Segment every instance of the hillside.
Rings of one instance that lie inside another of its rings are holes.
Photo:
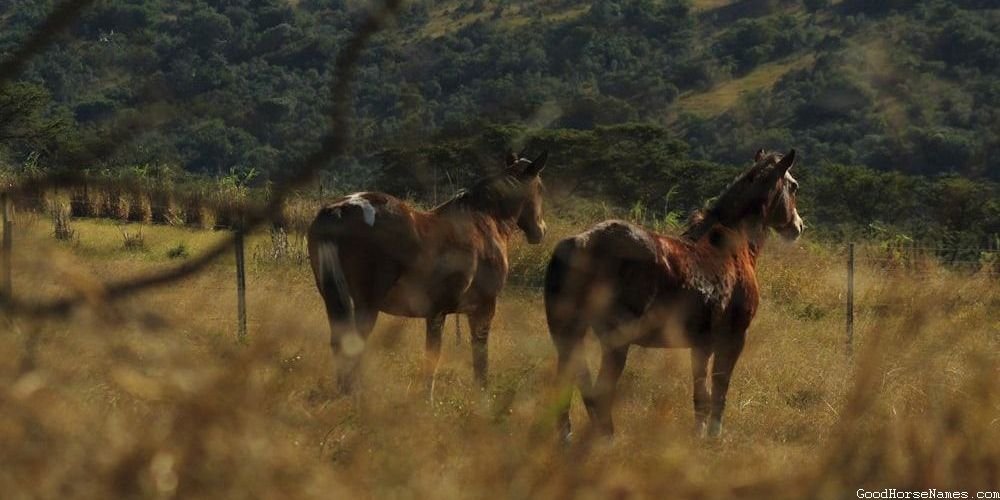
[[[350,100],[353,127],[316,147],[329,125],[334,64],[376,0],[97,0],[20,71],[8,59],[54,11],[81,0],[0,0],[0,500],[32,498],[164,499],[305,498],[807,499],[1000,496],[1000,62],[1000,5],[994,0],[414,0],[363,49]],[[759,148],[795,153],[796,164],[744,174]],[[510,152],[547,156],[541,187],[531,171],[505,171]],[[637,231],[586,232],[613,218],[677,238],[655,239]],[[358,190],[387,192],[433,214],[413,214],[372,194],[330,202]],[[357,361],[355,392],[346,395],[337,376]],[[565,370],[566,337],[587,336]],[[375,310],[421,309],[428,318],[370,314]],[[614,437],[602,435],[608,408],[614,413]],[[568,408],[574,435],[563,435]]]
[[[589,2],[562,0],[420,0],[406,3],[396,22],[378,36],[366,52],[355,88],[355,134],[350,156],[327,168],[322,181],[334,191],[372,187],[418,197],[459,185],[495,163],[506,147],[548,147],[560,151],[552,182],[626,207],[638,201],[660,207],[676,184],[663,183],[701,170],[715,183],[760,148],[797,148],[812,175],[835,176],[843,173],[892,180],[895,194],[927,181],[891,176],[893,172],[940,181],[941,174],[973,180],[973,191],[995,200],[1000,169],[1000,8],[985,0],[958,0],[866,2],[859,0],[596,0]],[[35,59],[17,84],[0,90],[0,162],[15,172],[68,168],[112,173],[139,168],[235,177],[259,184],[276,176],[275,167],[308,151],[325,128],[333,56],[367,9],[365,3],[334,0],[186,0],[114,0],[97,3],[51,48]],[[0,53],[8,54],[52,8],[53,1],[1,0],[0,5]],[[93,154],[91,146],[121,119],[157,122],[115,146],[111,157]],[[963,226],[975,228],[977,244],[993,244],[998,203],[986,201]],[[898,213],[854,212],[848,207],[848,218],[862,225],[898,218]],[[891,199],[891,206],[939,205],[938,190],[918,192],[916,200]],[[903,228],[926,228],[920,209],[906,211]],[[611,162],[612,175],[594,175],[593,152]],[[685,195],[693,200],[720,189],[706,180],[702,190]],[[823,225],[841,224],[839,219],[820,220]],[[622,138],[620,132],[652,134]],[[641,146],[611,151],[624,143]],[[582,184],[575,174],[590,172]],[[696,208],[692,202],[670,210]]]
[[[742,161],[751,146],[744,137],[807,148],[812,158],[918,173],[954,172],[977,176],[997,176],[997,114],[1000,41],[995,29],[1000,11],[981,1],[894,2],[758,0],[731,1],[619,0],[526,2],[514,0],[432,1],[409,2],[394,28],[379,39],[362,71],[357,110],[363,124],[359,150],[377,150],[387,143],[414,143],[461,133],[479,122],[524,123],[548,108],[544,126],[582,128],[636,121],[671,124],[699,158],[727,162]],[[178,161],[190,170],[213,173],[253,167],[266,171],[275,158],[293,153],[318,135],[332,54],[360,14],[357,3],[315,0],[140,2],[117,0],[90,9],[63,42],[36,61],[26,79],[45,89],[65,118],[86,130],[119,113],[161,101],[190,104],[126,157],[138,161]],[[53,2],[9,0],[0,3],[0,50],[6,52],[36,24]],[[21,153],[32,145],[16,144],[7,147]]]

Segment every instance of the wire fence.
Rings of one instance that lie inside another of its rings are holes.
[[[238,218],[239,214],[229,210],[219,210],[207,203],[202,210],[192,212],[191,207],[182,202],[177,204],[171,205],[136,203],[121,210],[122,214],[107,213],[117,211],[117,209],[101,209],[96,211],[99,215],[80,215],[73,201],[67,202],[56,195],[52,197],[36,196],[19,196],[11,205],[16,212],[20,206],[37,207],[44,207],[44,214],[53,218],[63,216],[77,218],[86,218],[99,219],[124,223],[136,223],[152,225],[234,231],[247,226],[231,219]]]
[[[884,245],[872,244],[861,246],[849,243],[846,251],[845,312],[846,325],[845,340],[848,352],[853,349],[855,313],[860,312],[877,314],[895,309],[918,306],[920,302],[905,294],[866,293],[861,297],[855,297],[855,277],[860,271],[869,280],[890,285],[894,279],[904,278],[909,283],[935,280],[944,276],[995,280],[1000,278],[1000,250],[986,247],[960,247],[913,245]],[[280,296],[298,303],[319,298],[313,286],[290,287],[285,283],[276,283],[270,273],[258,265],[247,269],[245,231],[238,227],[214,226],[215,230],[233,232],[234,269],[231,285],[220,285],[217,280],[207,283],[178,283],[174,289],[205,296],[236,298],[236,310],[229,314],[219,313],[218,307],[206,307],[206,314],[199,316],[199,321],[232,326],[238,341],[244,342],[252,328],[266,323],[266,318],[255,313],[248,297],[257,300]],[[308,270],[308,260],[303,247],[304,236],[286,234],[283,229],[271,227],[271,239],[257,244],[251,254],[251,261],[261,261],[265,264],[279,263]],[[14,217],[8,203],[4,205],[3,262],[4,294],[12,293],[10,260],[12,235],[15,230]],[[543,289],[540,276],[514,272],[508,275],[505,290],[538,297]],[[54,231],[58,221],[52,220]],[[967,258],[974,255],[979,259]]]
[[[71,217],[75,206],[88,202],[72,190],[102,189],[115,190],[121,195],[117,200],[102,199],[101,211],[106,211],[122,222],[139,222],[152,225],[197,226],[225,232],[226,236],[199,254],[151,273],[103,283],[104,299],[110,301],[119,300],[139,291],[161,286],[173,285],[202,271],[221,256],[233,252],[235,268],[232,287],[201,288],[220,293],[237,293],[238,338],[246,338],[248,316],[246,294],[262,288],[264,283],[247,276],[246,235],[269,222],[276,223],[291,195],[315,178],[320,168],[346,150],[351,132],[348,118],[351,101],[351,86],[358,60],[368,41],[398,10],[401,0],[386,0],[357,25],[357,32],[344,43],[336,58],[329,94],[332,104],[327,132],[313,150],[301,155],[303,159],[277,166],[274,171],[283,173],[265,201],[242,200],[238,203],[207,202],[205,213],[191,214],[193,205],[166,204],[142,191],[141,185],[129,190],[122,179],[92,179],[82,172],[50,173],[2,187],[3,231],[2,256],[3,278],[0,288],[0,311],[13,315],[52,317],[64,316],[85,299],[75,296],[60,297],[43,303],[26,302],[16,296],[12,281],[11,257],[13,241],[14,204],[21,203],[44,207],[50,204],[49,214],[57,224],[60,217]],[[851,243],[847,271],[847,298],[848,338],[850,343],[854,304],[853,281],[857,265],[872,273],[884,273],[886,278],[901,272],[914,279],[931,279],[943,272],[974,274],[992,279],[1000,275],[997,249],[916,245],[890,245],[855,255],[855,246]],[[0,86],[4,86],[20,76],[33,57],[47,48],[94,0],[65,0],[57,5],[38,28],[0,64]],[[136,123],[132,120],[122,119],[111,124],[104,144],[92,149],[105,157],[155,123]],[[536,293],[542,289],[538,276],[514,273],[508,277],[507,289]],[[282,229],[272,226],[274,246],[290,246]],[[301,265],[306,265],[301,250],[291,256]],[[62,194],[51,198],[38,194],[63,190]],[[290,291],[282,289],[273,292],[288,295]]]
[[[359,23],[355,32],[340,48],[332,68],[333,79],[329,92],[331,100],[328,128],[314,149],[303,154],[300,159],[289,160],[275,169],[283,174],[276,182],[267,202],[246,207],[240,214],[240,230],[251,230],[273,219],[290,193],[314,179],[321,167],[347,150],[351,133],[349,114],[352,94],[351,87],[359,59],[368,42],[398,10],[402,0],[386,0]],[[20,76],[34,56],[50,46],[69,25],[91,4],[94,0],[63,0],[41,22],[0,64],[0,86],[5,86]],[[149,273],[104,283],[104,298],[108,301],[120,300],[139,290],[172,284],[201,271],[223,254],[231,251],[240,231],[236,231],[204,252],[181,263]],[[48,173],[7,186],[2,190],[5,216],[11,200],[45,190],[73,188],[90,183],[84,172],[71,170]],[[3,290],[0,300],[0,310],[13,315],[40,317],[65,317],[85,298],[75,296],[63,297],[40,303],[25,302],[8,290]],[[123,144],[128,143],[146,128],[157,125],[151,121],[138,124],[126,117],[116,121],[111,125],[104,141],[89,149],[94,152],[94,161],[110,156]]]

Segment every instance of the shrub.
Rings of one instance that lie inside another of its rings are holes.
[[[257,246],[253,254],[253,258],[256,263],[260,265],[268,263],[290,263],[297,264],[305,261],[306,257],[306,253],[300,243],[302,240],[295,238],[290,238],[284,229],[276,226],[271,226],[269,233],[270,239],[269,244],[265,243]]]
[[[189,253],[185,243],[181,242],[167,250],[167,256],[172,259],[185,258],[189,257]]]
[[[195,216],[195,224],[203,229],[215,229],[217,222],[217,217],[216,212],[212,207],[204,206],[199,206],[194,214]]]
[[[95,189],[90,189],[86,195],[86,202],[88,205],[88,214],[92,217],[100,217],[108,212],[105,211],[105,194],[99,190]]]
[[[141,226],[138,227],[135,232],[130,232],[125,226],[121,226],[120,231],[122,235],[124,249],[130,251],[137,251],[145,249],[145,244]]]
[[[119,191],[110,197],[110,210],[109,212],[112,217],[127,222],[132,211],[132,204],[127,194]]]
[[[166,203],[166,209],[164,213],[165,222],[170,225],[177,226],[183,226],[186,222],[184,207],[176,201],[172,195]]]
[[[71,228],[71,210],[69,204],[59,201],[51,201],[49,210],[53,223],[53,228],[54,236],[57,240],[64,241],[69,241],[73,239],[76,231]]]

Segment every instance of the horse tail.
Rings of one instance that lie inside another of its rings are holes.
[[[336,325],[353,325],[353,303],[347,281],[339,254],[339,250],[337,244],[329,238],[319,237],[310,237],[309,242],[310,257],[317,286],[324,300],[329,321],[332,329]]]
[[[568,439],[570,432],[568,411],[574,382],[585,398],[591,391],[591,377],[585,362],[578,363],[579,366],[574,369],[573,355],[581,345],[589,325],[586,320],[586,299],[590,282],[593,274],[589,268],[585,249],[581,248],[577,238],[571,237],[558,243],[548,264],[545,275],[544,298],[547,319],[550,335],[558,353],[558,371],[559,383],[567,388],[561,399],[559,421],[560,432],[564,439]]]
[[[555,248],[546,269],[545,278],[544,296],[547,304],[550,298],[556,298],[561,294],[565,287],[566,278],[570,268],[570,262],[576,250],[576,243],[574,238],[567,238],[560,241]]]
[[[586,329],[585,312],[587,290],[593,274],[588,265],[585,249],[581,248],[576,238],[572,237],[560,241],[556,246],[546,269],[544,292],[546,315],[551,337],[557,345],[569,341],[580,341]]]

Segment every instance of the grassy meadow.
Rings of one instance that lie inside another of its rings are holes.
[[[422,398],[423,322],[382,316],[367,346],[359,397],[334,399],[325,315],[298,237],[289,236],[292,251],[278,259],[269,234],[253,234],[247,241],[249,338],[244,346],[236,342],[236,290],[231,255],[182,283],[143,292],[114,305],[102,302],[98,280],[114,280],[179,262],[223,237],[219,232],[164,226],[143,226],[141,248],[125,249],[123,233],[137,234],[140,226],[87,219],[72,220],[73,237],[56,242],[49,217],[20,212],[14,246],[14,288],[17,295],[41,299],[67,293],[85,294],[88,303],[64,320],[1,319],[0,328],[0,497],[7,498],[628,498],[728,498],[734,495],[773,498],[853,498],[857,488],[1000,490],[1000,283],[994,275],[958,273],[928,262],[918,272],[877,268],[862,259],[857,272],[855,354],[847,356],[844,343],[845,261],[844,249],[805,238],[794,246],[771,240],[759,266],[764,299],[732,383],[723,437],[714,442],[694,439],[688,352],[633,349],[615,411],[618,433],[613,442],[588,438],[586,416],[577,394],[571,407],[578,440],[566,449],[554,441],[553,418],[560,396],[553,384],[555,353],[546,331],[540,292],[532,287],[510,287],[502,298],[490,341],[491,387],[485,396],[473,384],[467,326],[456,342],[455,321],[449,317],[433,406]],[[527,279],[537,274],[555,241],[605,216],[597,210],[571,218],[547,217],[551,231],[543,245],[528,248],[518,236],[510,260]],[[596,366],[597,345],[589,342],[590,365]]]

